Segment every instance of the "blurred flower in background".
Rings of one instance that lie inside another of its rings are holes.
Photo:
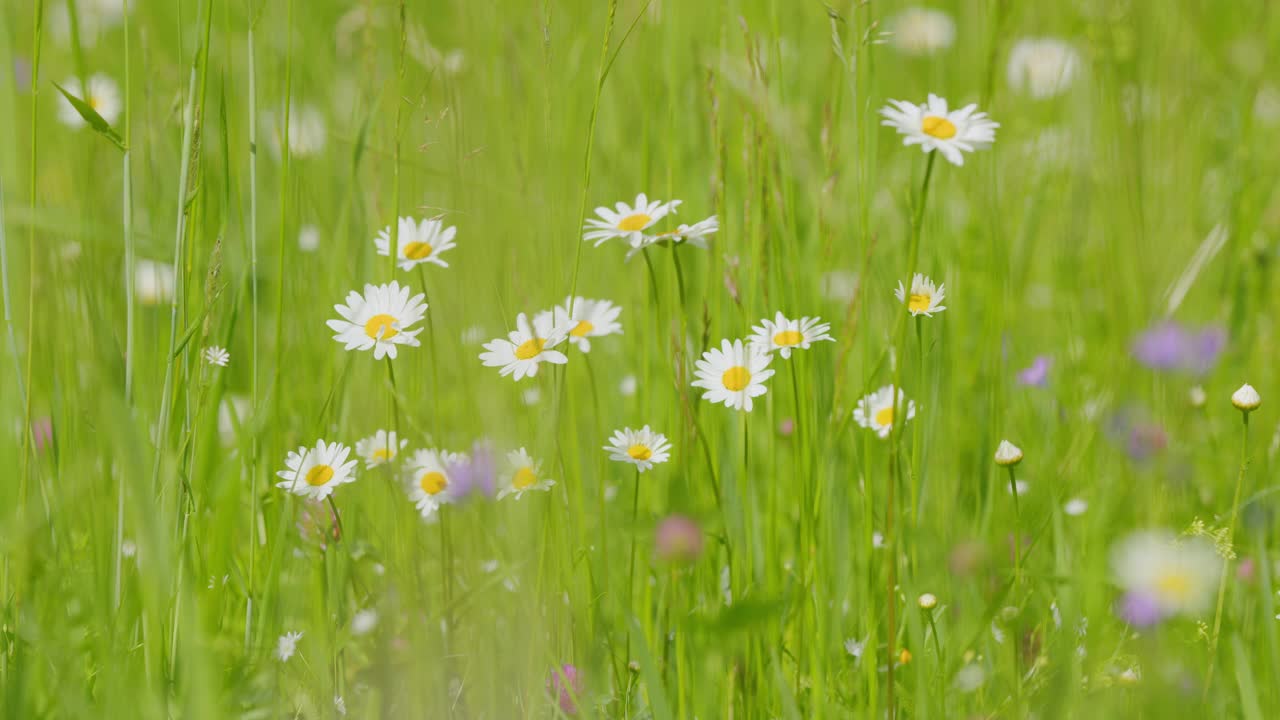
[[[581,675],[575,666],[570,664],[563,664],[562,666],[552,671],[547,679],[546,686],[547,691],[558,703],[561,711],[567,715],[576,715],[578,711],[578,700],[582,698],[583,686]]]
[[[1048,373],[1052,365],[1052,360],[1049,356],[1042,355],[1035,357],[1031,365],[1017,373],[1017,381],[1019,385],[1037,387],[1044,387],[1047,383],[1047,379]]]
[[[1009,86],[1017,92],[1030,95],[1034,100],[1046,99],[1063,93],[1068,89],[1079,73],[1082,65],[1080,55],[1071,44],[1056,38],[1023,38],[1014,44],[1011,51],[1007,71]]]
[[[695,561],[702,553],[704,540],[701,529],[696,521],[686,515],[672,514],[665,518],[656,528],[655,537],[656,554],[661,560],[688,562]]]
[[[1132,351],[1135,358],[1144,365],[1154,370],[1182,372],[1203,375],[1214,367],[1225,346],[1227,338],[1225,329],[1218,326],[1207,326],[1200,328],[1193,328],[1171,321],[1165,321],[1139,334],[1133,342]]]
[[[175,273],[172,265],[145,259],[140,259],[135,262],[134,269],[134,289],[136,300],[145,305],[154,305],[168,302],[172,300],[175,289]]]
[[[1202,537],[1179,537],[1169,530],[1145,530],[1132,533],[1112,548],[1111,563],[1114,580],[1125,592],[1118,609],[1120,616],[1133,625],[1148,626],[1177,615],[1195,615],[1208,609],[1212,604],[1223,562],[1213,544]]]
[[[910,7],[891,17],[886,23],[887,31],[890,35],[890,44],[896,49],[906,55],[929,55],[951,47],[955,39],[956,31],[955,22],[949,14],[940,10],[926,7]]]

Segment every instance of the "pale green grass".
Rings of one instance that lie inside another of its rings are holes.
[[[583,675],[585,717],[781,718],[994,717],[1265,717],[1280,701],[1273,587],[1276,363],[1277,125],[1253,114],[1258,89],[1275,86],[1280,15],[1270,3],[937,1],[958,20],[955,46],[930,58],[907,58],[875,40],[899,2],[649,1],[136,0],[128,21],[98,32],[76,17],[77,44],[52,23],[64,0],[0,6],[0,236],[6,327],[0,498],[0,718],[336,717],[335,695],[354,717],[559,717],[543,687],[556,666],[571,662]],[[416,448],[526,447],[558,482],[551,493],[446,508],[443,523],[423,524],[392,471],[366,471],[335,495],[345,537],[324,550],[298,532],[308,506],[273,486],[287,452],[321,438],[349,443],[393,426]],[[1257,565],[1256,580],[1225,582],[1221,617],[1181,618],[1140,634],[1115,617],[1108,548],[1134,527],[1187,528],[1194,520],[1235,529],[1235,551]],[[836,339],[784,360],[749,416],[703,402],[689,385],[696,356],[778,311],[830,320]],[[487,340],[571,293],[620,303],[624,331],[519,384],[480,364],[473,328]],[[928,202],[915,222],[927,158],[878,123],[887,98],[921,101],[930,91],[986,109],[1001,125],[994,148],[932,169]],[[324,323],[348,291],[395,278],[430,297],[424,341],[390,364],[343,350]],[[1184,323],[1225,325],[1231,342],[1203,380],[1145,370],[1130,357],[1132,336],[1168,314],[1168,292],[1215,225],[1229,233],[1172,315]],[[580,241],[583,214],[639,193],[683,200],[679,220],[721,217],[709,250],[657,248],[627,264],[617,241],[597,249]],[[1084,54],[1083,73],[1065,96],[1037,101],[1012,92],[1004,78],[1009,45],[1028,34],[1066,37]],[[398,214],[442,215],[459,230],[449,267],[403,273],[375,254],[372,238]],[[129,99],[116,129],[128,149],[57,123],[57,82],[101,72],[117,80]],[[882,442],[849,419],[858,397],[897,378],[920,411],[895,439]],[[614,429],[649,424],[674,442],[673,461],[637,478],[600,450]],[[695,516],[707,533],[706,552],[688,567],[653,560],[653,528],[673,511]],[[309,106],[324,114],[328,140],[318,155],[282,158],[267,121]],[[1148,462],[1133,461],[1107,427],[1121,409],[1138,408],[1167,434],[1167,447]],[[947,284],[946,313],[907,322],[891,291],[914,267]],[[134,302],[130,256],[178,264],[178,294],[171,305]],[[1031,485],[1016,507],[991,454],[1005,437],[1027,453],[1016,474]],[[1245,380],[1263,392],[1241,463],[1242,422],[1227,398]],[[1013,377],[1039,353],[1055,358],[1047,388],[1019,387]],[[231,443],[220,438],[218,409],[231,395],[249,398]],[[832,271],[857,277],[850,297],[823,292]],[[214,343],[230,348],[229,368],[209,368],[199,353]],[[278,636],[305,633],[290,662],[273,657]],[[316,253],[297,246],[304,225],[320,229]],[[353,633],[356,612],[374,609],[373,631]],[[25,430],[51,417],[53,445]],[[970,692],[955,683],[975,667],[985,682]],[[1197,381],[1209,395],[1202,410],[1186,400]],[[925,591],[941,601],[931,616],[915,605]],[[427,47],[466,58],[451,71]],[[1089,501],[1082,517],[1062,512],[1071,497]],[[845,652],[847,638],[867,642],[861,661]],[[1016,564],[1010,551],[1018,534],[1032,543]],[[903,647],[911,661],[886,672]]]

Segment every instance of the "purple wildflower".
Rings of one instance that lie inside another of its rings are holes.
[[[1226,333],[1223,328],[1215,326],[1192,329],[1168,320],[1138,335],[1133,344],[1132,353],[1144,365],[1154,370],[1185,372],[1202,376],[1213,368],[1226,343]]]
[[[550,695],[557,696],[559,705],[562,712],[567,715],[576,715],[579,710],[577,700],[581,698],[583,690],[582,678],[576,667],[570,664],[564,664],[559,668],[552,671],[547,680],[546,685],[547,691]]]
[[[38,454],[42,453],[53,445],[53,428],[50,416],[42,416],[32,421],[32,432],[34,444]]]
[[[1117,612],[1124,621],[1135,627],[1143,628],[1152,626],[1164,619],[1164,615],[1156,601],[1143,593],[1131,592],[1122,597]]]
[[[696,521],[684,515],[674,514],[664,519],[656,529],[655,546],[658,557],[663,560],[692,561],[697,559],[703,548],[703,537],[702,532]]]
[[[1046,385],[1048,373],[1052,365],[1052,357],[1041,355],[1034,358],[1030,366],[1018,372],[1017,377],[1018,384],[1025,386],[1042,387]]]
[[[465,459],[449,468],[452,481],[450,489],[452,495],[460,501],[476,492],[486,498],[494,496],[496,479],[496,468],[492,446],[487,440],[479,440],[474,443],[470,454]]]

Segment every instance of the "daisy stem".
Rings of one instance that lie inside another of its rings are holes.
[[[326,499],[332,511],[334,519],[334,524],[332,536],[335,542],[341,542],[344,533],[340,513],[332,495],[327,495]]]
[[[1210,639],[1209,665],[1204,693],[1207,700],[1214,677],[1217,655],[1217,650],[1224,607],[1225,595],[1229,576],[1230,558],[1225,559],[1219,583],[1213,629]],[[1234,537],[1240,504],[1242,489],[1248,466],[1249,411],[1242,411],[1243,422],[1240,467],[1234,492],[1227,537],[1229,542],[1234,543]]]
[[[637,544],[636,539],[637,532],[638,504],[640,481],[640,472],[637,466],[634,476],[635,480],[633,492],[633,499],[630,528],[631,534],[631,542],[628,578],[628,592],[625,604],[626,615],[630,615],[634,594],[634,576],[635,572]],[[625,622],[628,626],[624,662],[629,664],[631,649],[631,628],[632,624],[629,619]]]
[[[393,431],[399,436],[398,389],[394,370],[394,365],[391,358],[388,354],[385,358],[389,381],[391,389],[390,398],[391,426]]]
[[[257,270],[258,260],[257,229],[257,181],[256,158],[257,130],[256,97],[256,59],[254,35],[254,22],[250,22],[247,35],[248,53],[248,90],[249,186],[249,225],[248,229],[250,258],[249,274],[251,311],[250,316],[251,329],[250,388],[252,414],[256,416],[259,401],[258,384],[259,291]],[[247,581],[247,599],[245,613],[244,650],[247,654],[251,642],[256,560],[258,549],[257,537],[259,508],[258,473],[258,432],[251,432],[250,460],[251,498],[249,567]]]
[[[431,367],[432,393],[432,399],[435,416],[440,417],[439,408],[438,357],[436,353],[436,344],[434,324],[434,315],[430,312],[430,304],[425,272],[421,263],[417,267],[422,288],[424,303],[426,307],[426,317],[428,338],[429,360]]]
[[[125,149],[122,160],[122,218],[125,252],[125,292],[126,310],[125,365],[125,405],[132,413],[134,353],[134,261],[135,253],[132,223],[131,143],[130,89],[131,85],[129,43],[130,10],[127,2],[123,10],[124,38],[124,70],[125,84],[123,108],[123,129]],[[125,498],[123,475],[117,485],[117,506],[114,551],[113,609],[119,610],[121,598],[121,579],[123,568],[122,552]]]
[[[646,266],[652,294],[655,304],[660,312],[661,308],[661,302],[655,273],[649,253],[648,248],[644,248],[642,253]]]
[[[1015,566],[1014,581],[1015,587],[1020,577],[1022,550],[1020,512],[1014,465],[1007,465],[1006,467],[1009,477],[1010,489],[1013,500],[1013,505],[1015,513],[1014,532],[1014,560]]]

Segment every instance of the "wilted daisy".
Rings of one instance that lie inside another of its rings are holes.
[[[829,334],[830,324],[821,322],[819,317],[804,317],[800,319],[788,319],[779,310],[773,320],[763,318],[761,325],[753,327],[753,335],[749,338],[749,342],[769,352],[777,350],[783,358],[790,358],[793,348],[808,349],[812,343],[820,341],[835,341]]]
[[[387,431],[379,429],[371,436],[360,439],[356,444],[355,449],[357,455],[365,461],[367,469],[392,462],[401,450],[406,446],[408,441],[404,439],[398,439],[395,431]]]
[[[224,367],[228,365],[230,358],[229,352],[224,347],[218,346],[212,346],[205,348],[203,353],[205,361],[209,364]]]
[[[702,397],[714,403],[724,403],[727,407],[750,412],[752,408],[752,399],[766,393],[764,382],[776,372],[768,367],[773,356],[754,345],[738,340],[731,341],[724,339],[719,349],[714,348],[704,353],[696,363],[696,379],[691,385],[707,389]]]
[[[397,354],[397,345],[420,346],[416,337],[422,329],[410,330],[409,328],[423,318],[427,307],[424,293],[410,298],[410,288],[393,281],[388,284],[377,286],[366,284],[363,295],[354,291],[348,294],[345,305],[334,305],[335,309],[344,320],[328,320],[327,325],[336,332],[334,339],[345,344],[345,350],[374,350],[374,359],[382,359],[384,355],[394,359]]]
[[[939,151],[954,165],[961,166],[964,162],[963,153],[985,148],[994,142],[996,129],[1000,125],[989,119],[985,112],[976,112],[977,107],[974,103],[954,111],[949,111],[947,100],[930,93],[927,103],[919,105],[899,100],[890,100],[890,106],[881,109],[881,114],[886,118],[881,124],[896,129],[904,138],[903,142],[905,146],[920,145],[924,152]]]
[[[1116,583],[1127,592],[1124,606],[1139,624],[1151,624],[1160,619],[1179,614],[1196,614],[1211,608],[1224,562],[1211,543],[1202,537],[1178,537],[1173,532],[1155,530],[1133,532],[1112,549],[1111,566]]]
[[[713,215],[692,225],[680,224],[677,229],[653,235],[643,235],[639,243],[633,243],[627,254],[625,259],[629,260],[647,247],[657,245],[677,244],[686,242],[691,245],[704,249],[708,247],[707,237],[719,231],[718,217]]]
[[[637,430],[626,428],[616,431],[603,449],[610,453],[610,460],[634,464],[639,472],[644,472],[656,465],[667,461],[670,456],[669,452],[671,445],[663,434],[651,430],[646,424],[642,429]]]
[[[122,101],[118,85],[108,76],[101,74],[93,74],[87,80],[86,85],[82,85],[77,77],[69,78],[61,85],[67,92],[82,100],[101,116],[109,124],[114,124],[122,111]],[[74,106],[58,92],[58,119],[65,125],[72,128],[83,128],[86,123]]]
[[[594,241],[596,248],[608,239],[619,238],[626,240],[635,247],[643,244],[643,231],[673,211],[682,201],[674,200],[668,202],[650,201],[644,193],[639,193],[633,205],[618,201],[615,211],[603,206],[594,209],[598,218],[587,219],[584,229],[583,241]]]
[[[568,340],[583,352],[589,352],[591,347],[590,338],[599,337],[622,333],[621,325],[616,321],[622,309],[608,300],[595,300],[579,297],[566,299],[563,305],[558,305],[551,311],[543,311],[535,317],[534,325],[536,329],[544,328],[569,327]]]
[[[1071,44],[1056,38],[1032,38],[1021,39],[1012,46],[1007,71],[1008,82],[1015,91],[1025,93],[1036,99],[1045,99],[1065,92],[1078,74],[1081,64],[1080,55]]]
[[[296,652],[298,642],[303,636],[303,632],[288,632],[278,638],[277,644],[276,655],[277,659],[281,662],[287,662]]]
[[[536,375],[538,366],[542,361],[557,364],[567,364],[567,357],[562,353],[552,349],[568,337],[569,331],[567,326],[556,327],[553,323],[545,321],[547,325],[540,323],[535,327],[523,312],[517,316],[516,329],[510,332],[506,339],[499,338],[483,345],[486,351],[479,356],[485,366],[500,367],[500,376],[513,375],[516,381]]]
[[[943,311],[947,308],[941,304],[945,297],[945,284],[934,284],[930,278],[917,272],[912,279],[910,295],[908,300],[903,283],[899,281],[895,296],[900,303],[905,303],[912,316],[924,315],[931,318],[933,313]]]
[[[354,473],[358,460],[347,460],[351,449],[339,442],[329,443],[319,440],[314,448],[302,446],[286,455],[286,470],[278,471],[276,475],[284,480],[276,485],[297,495],[316,500],[322,500],[329,496],[339,485],[352,482],[356,479]]]
[[[176,280],[173,265],[144,259],[140,259],[135,262],[134,269],[134,294],[138,301],[146,306],[171,301],[174,295]]]
[[[505,475],[502,479],[502,486],[496,498],[501,499],[509,495],[513,495],[519,500],[525,492],[536,490],[547,491],[555,485],[555,481],[540,477],[541,462],[537,461],[523,448],[507,453],[507,466]]]
[[[424,519],[429,518],[443,505],[454,502],[457,496],[453,487],[452,469],[466,458],[461,454],[433,449],[419,449],[411,455],[405,466],[404,474],[409,491],[410,499]]]
[[[880,438],[887,438],[894,427],[895,397],[892,386],[885,386],[859,400],[852,415],[859,426],[875,431]],[[906,411],[906,420],[914,419],[916,410],[915,402],[906,400],[903,392],[900,388],[896,394],[896,404]]]
[[[906,9],[889,19],[886,23],[892,46],[905,54],[912,55],[927,55],[950,47],[954,41],[956,30],[955,24],[951,16],[940,10],[922,7],[912,7]]]
[[[419,222],[410,217],[400,217],[398,223],[397,252],[398,264],[401,269],[408,271],[422,263],[432,263],[442,267],[448,267],[448,263],[440,257],[442,253],[454,247],[455,227],[447,227],[438,219],[425,219]],[[383,257],[390,255],[391,229],[389,225],[380,232],[375,241],[378,254]]]
[[[289,150],[292,156],[301,158],[317,154],[323,149],[327,138],[324,115],[313,105],[294,102],[290,105],[288,138]],[[266,127],[268,145],[275,157],[280,157],[283,144],[283,109],[278,114],[271,111],[263,111],[262,117]]]

